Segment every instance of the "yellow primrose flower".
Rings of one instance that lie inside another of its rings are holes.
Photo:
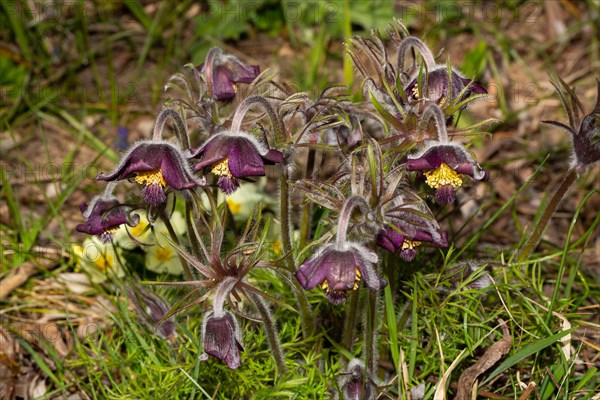
[[[240,185],[242,186],[232,194],[226,196],[224,200],[235,219],[244,222],[253,214],[258,203],[262,201],[265,206],[274,202],[271,197],[266,195],[263,190],[267,180],[263,178],[258,181],[259,182]]]
[[[135,211],[139,216],[139,223],[134,227],[129,227],[121,226],[118,231],[114,234],[115,241],[120,247],[131,250],[138,246],[138,242],[151,245],[158,244],[165,247],[168,243],[164,236],[169,237],[169,234],[165,224],[160,220],[155,221],[152,228],[144,210]],[[179,211],[175,211],[171,216],[170,221],[176,234],[180,236],[187,232],[187,228],[185,220],[183,216]]]
[[[73,252],[77,259],[77,266],[86,271],[90,276],[92,282],[97,283],[103,282],[110,277],[124,277],[124,272],[119,260],[121,256],[120,249],[115,250],[111,243],[103,243],[97,237],[93,236],[86,239],[81,246],[77,245],[73,246]]]
[[[156,273],[167,273],[175,275],[182,275],[183,270],[177,251],[174,247],[169,244],[165,244],[162,246],[157,244],[146,248],[145,264],[148,269]]]
[[[155,243],[160,246],[165,247],[169,245],[167,238],[171,239],[166,225],[161,220],[157,220],[154,224],[154,236],[151,240],[151,243]],[[182,214],[178,211],[174,211],[170,218],[170,222],[176,235],[180,237],[187,232],[187,226],[184,218]]]

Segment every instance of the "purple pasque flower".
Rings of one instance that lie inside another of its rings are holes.
[[[80,209],[86,221],[82,224],[76,226],[76,231],[98,236],[101,242],[106,243],[110,241],[114,232],[122,225],[126,224],[132,227],[137,225],[140,219],[137,214],[129,215],[130,208],[121,204],[113,195],[102,194],[104,195],[94,197],[88,206],[87,202],[80,205]]]
[[[580,172],[584,171],[588,167],[600,161],[600,80],[597,80],[597,95],[596,104],[593,111],[585,116],[580,120],[580,112],[584,113],[581,103],[573,91],[562,79],[557,77],[552,79],[552,83],[558,92],[569,119],[569,126],[555,121],[542,121],[545,123],[556,126],[565,130],[571,134],[573,145],[573,160],[570,166]]]
[[[110,241],[114,232],[124,223],[132,227],[137,225],[140,219],[138,215],[130,215],[130,208],[121,204],[112,194],[117,184],[116,182],[110,182],[106,187],[102,195],[95,196],[89,204],[83,202],[79,207],[86,221],[82,224],[76,226],[77,231],[97,236],[102,243],[106,243]]]
[[[414,259],[417,247],[424,243],[431,243],[439,247],[448,247],[447,233],[443,231],[428,206],[418,195],[398,186],[392,183],[386,190],[385,200],[380,213],[383,217],[382,224],[378,226],[379,230],[376,241],[377,245],[393,253],[398,252],[401,258],[407,261]]]
[[[362,245],[348,241],[342,243],[332,243],[324,245],[308,260],[303,263],[297,271],[295,275],[302,287],[306,290],[311,290],[320,285],[325,290],[328,300],[334,304],[341,304],[345,302],[349,291],[358,289],[361,280],[364,280],[368,287],[373,290],[379,290],[388,283],[379,277],[374,267],[378,260],[376,253]]]
[[[208,355],[219,359],[227,364],[229,368],[234,369],[238,368],[241,364],[240,352],[243,348],[241,342],[241,333],[237,321],[233,315],[226,311],[222,311],[220,315],[215,315],[214,311],[207,314],[204,319],[202,327],[202,332],[205,354],[200,358],[206,360]]]
[[[417,153],[407,157],[406,168],[410,171],[420,171],[425,175],[427,184],[436,190],[435,198],[438,203],[443,205],[452,203],[455,199],[455,188],[462,186],[462,176],[467,175],[479,181],[488,179],[489,175],[487,171],[481,168],[474,158],[462,144],[449,140],[446,125],[446,118],[440,107],[435,104],[430,104],[424,110],[421,118],[420,125],[426,125],[430,119],[433,119],[437,130],[437,140],[426,141],[424,148]]]
[[[210,166],[212,173],[218,176],[217,184],[224,193],[228,195],[236,191],[239,187],[239,179],[265,175],[265,166],[283,162],[283,156],[281,152],[267,147],[250,134],[243,132],[224,131],[212,136],[199,148],[191,152],[190,158],[200,158],[199,162],[194,165],[194,170],[198,171]]]
[[[409,101],[420,100],[424,100],[428,102],[432,102],[442,107],[446,106],[459,96],[461,92],[467,88],[460,100],[461,101],[469,97],[473,94],[487,94],[487,90],[477,83],[468,78],[464,77],[458,70],[452,68],[450,74],[446,65],[437,65],[423,77],[423,88],[424,94],[420,92],[418,81],[418,74],[412,78],[404,90],[407,96]],[[466,105],[460,108],[464,109]]]
[[[486,94],[487,92],[483,87],[465,76],[455,68],[440,64],[436,64],[433,54],[427,45],[422,41],[415,37],[406,37],[400,44],[398,51],[398,58],[397,65],[398,73],[408,74],[410,77],[404,89],[406,95],[409,102],[417,100],[422,100],[436,104],[441,107],[445,107],[456,99],[462,92],[461,101],[469,97],[473,94]],[[419,68],[416,62],[410,70],[405,71],[405,57],[411,49],[419,53],[424,61],[424,65]],[[424,71],[422,78],[422,88],[419,84],[419,77],[421,74],[421,67]],[[464,109],[466,105],[460,108]]]
[[[237,91],[236,84],[241,83],[251,83],[260,73],[260,68],[257,66],[246,66],[236,57],[230,54],[225,53],[219,48],[213,48],[208,52],[205,63],[198,67],[199,71],[205,75],[209,93],[217,100],[228,100],[234,98]]]
[[[462,175],[468,175],[475,179],[480,181],[488,179],[489,173],[480,167],[473,157],[463,145],[457,142],[441,141],[430,141],[426,147],[416,154],[408,156],[406,166],[409,171],[421,171],[425,175],[427,184],[432,188],[436,189],[435,199],[440,204],[451,204],[455,199],[455,189],[461,186],[463,182]]]
[[[141,319],[149,326],[162,338],[174,343],[177,336],[175,325],[174,317],[172,316],[162,321],[170,309],[170,307],[164,299],[155,293],[145,289],[136,284],[131,287],[126,288],[127,294],[129,298],[135,306]]]
[[[343,375],[339,381],[339,385],[343,395],[343,400],[372,400],[376,398],[377,386],[373,379],[365,370],[364,364],[359,359],[354,359],[349,362],[347,370],[349,371]]]
[[[397,223],[392,227],[386,227],[378,234],[376,242],[379,246],[393,253],[398,252],[399,256],[406,261],[412,261],[416,255],[416,249],[424,242],[432,243],[439,247],[448,247],[447,234],[445,231],[441,231],[436,235],[432,235],[432,233],[427,231],[412,227],[406,224]]]
[[[454,288],[462,287],[464,281],[469,288],[481,290],[491,286],[494,282],[490,274],[491,270],[489,263],[483,263],[480,261],[468,260],[460,263],[456,266],[449,269],[446,273],[447,278]]]
[[[123,157],[115,170],[107,175],[100,173],[96,179],[107,181],[114,181],[132,178],[142,186],[142,199],[151,206],[160,206],[166,202],[166,190],[170,188],[176,190],[191,189],[205,184],[204,180],[195,177],[192,170],[179,145],[165,140],[148,140],[137,142]]]
[[[355,115],[349,114],[347,123],[340,124],[326,130],[324,137],[324,142],[328,145],[332,145],[344,150],[349,150],[355,148],[363,139],[363,134],[359,119]]]

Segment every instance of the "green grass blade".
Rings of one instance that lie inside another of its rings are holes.
[[[143,7],[141,3],[137,0],[126,0],[124,3],[131,12],[138,20],[146,30],[150,29],[152,25],[152,20],[149,15],[145,12]]]
[[[22,52],[24,57],[30,64],[34,64],[32,47],[31,49],[26,32],[25,24],[26,24],[24,8],[26,4],[17,5],[15,1],[7,0],[9,1],[1,1],[0,3],[8,20],[10,26],[15,36],[16,41]]]
[[[21,346],[27,350],[36,363],[40,368],[54,383],[58,388],[64,388],[64,383],[59,380],[53,372],[49,366],[43,359],[38,352],[36,352],[28,342],[20,337],[15,337]]]
[[[460,255],[467,249],[474,244],[478,242],[478,240],[482,234],[488,230],[488,229],[504,212],[516,199],[533,181],[540,173],[542,169],[549,157],[549,154],[542,162],[536,170],[531,176],[511,197],[482,227],[478,232],[469,239],[465,245],[460,248],[454,255],[454,260],[457,260]]]
[[[482,385],[487,383],[500,374],[515,365],[519,362],[533,354],[537,353],[549,346],[555,343],[567,335],[573,332],[577,327],[573,327],[573,328],[557,333],[546,338],[529,344],[508,358],[497,367],[482,384]]]
[[[390,349],[392,357],[396,371],[399,371],[399,348],[397,330],[395,312],[390,286],[389,284],[384,288],[385,304],[385,308],[390,340]]]
[[[120,158],[112,148],[87,129],[83,124],[65,110],[53,107],[53,112],[54,112],[68,122],[72,127],[76,129],[79,134],[83,136],[86,141],[86,144],[90,145],[92,148],[103,154],[115,163],[119,161]],[[38,112],[38,116],[43,119],[46,119],[52,121],[57,121],[52,115],[41,112]]]

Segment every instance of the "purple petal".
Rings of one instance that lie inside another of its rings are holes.
[[[486,94],[488,93],[486,89],[481,85],[478,83],[467,78],[460,78],[462,79],[463,87],[469,84],[470,82],[469,91],[476,94]]]
[[[345,291],[354,289],[356,274],[356,268],[363,264],[358,262],[354,255],[351,251],[339,251],[333,250],[324,256],[321,262],[322,267],[327,269],[326,277],[330,291]]]
[[[204,352],[223,361],[232,369],[238,368],[241,365],[240,352],[243,348],[237,340],[234,317],[228,313],[220,317],[209,316],[205,326],[204,339]]]
[[[237,83],[244,83],[248,84],[253,82],[256,77],[260,74],[260,66],[247,66],[247,67],[242,64],[234,63],[232,65],[233,81]]]
[[[427,79],[427,86],[425,90],[427,94],[427,98],[437,103],[447,96],[448,92],[449,85],[448,72],[446,68],[444,67],[432,71],[428,74]],[[455,85],[455,81],[453,78],[453,90]],[[452,95],[453,97],[457,94],[453,91]]]
[[[402,245],[404,241],[404,236],[392,228],[387,228],[378,234],[377,241],[377,245],[387,250],[392,253],[395,253]]]
[[[161,144],[144,143],[140,143],[129,153],[125,157],[114,171],[107,175],[100,173],[96,179],[106,181],[121,180],[129,178],[138,172],[146,172],[159,169],[161,164],[164,153],[164,150]]]
[[[302,287],[306,290],[311,290],[322,283],[325,279],[327,275],[327,270],[321,264],[323,256],[322,254],[308,260],[304,262],[296,272],[295,275]]]
[[[236,93],[230,73],[225,66],[218,66],[213,73],[212,89],[214,97],[218,100],[225,100],[230,99],[235,97]]]
[[[422,171],[434,169],[439,167],[443,161],[440,153],[436,148],[432,148],[424,153],[421,157],[414,159],[409,158],[406,163],[408,171]]]
[[[265,164],[278,164],[283,162],[283,155],[280,151],[273,149],[269,149],[265,155],[261,156],[264,161]]]
[[[193,158],[201,157],[200,161],[194,165],[194,170],[198,171],[215,164],[223,160],[228,157],[231,150],[231,137],[221,134],[216,134],[216,135],[208,139],[201,147],[190,153],[190,157]]]
[[[229,169],[232,175],[237,178],[241,178],[251,176],[264,176],[265,174],[264,164],[258,151],[251,142],[243,138],[237,138],[231,145],[231,149],[229,155]]]
[[[358,269],[360,272],[365,283],[370,289],[375,290],[379,290],[387,285],[387,281],[379,277],[376,272],[372,264],[364,262],[364,260],[360,260],[357,264]],[[361,257],[358,254],[354,257]]]
[[[79,224],[75,227],[77,231],[93,235],[99,235],[118,227],[123,224],[127,224],[130,226],[135,226],[139,220],[139,217],[130,220],[127,215],[126,208],[121,205],[116,199],[106,201],[106,200],[99,199],[92,202],[92,209],[84,224]],[[80,207],[84,214],[89,208],[86,204],[86,207]],[[107,238],[110,240],[110,234]]]
[[[168,186],[176,190],[191,189],[199,184],[194,177],[188,174],[188,169],[187,160],[179,154],[172,152],[166,152],[162,161],[161,168],[164,180]]]

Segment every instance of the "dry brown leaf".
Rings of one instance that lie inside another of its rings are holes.
[[[0,325],[0,399],[10,399],[14,389],[14,384],[16,376],[18,376],[20,368],[17,362],[17,358],[19,349],[18,344],[13,338],[8,330]]]
[[[0,283],[0,300],[4,299],[15,289],[22,285],[31,277],[36,274],[41,270],[49,270],[58,266],[60,258],[64,255],[62,251],[54,248],[44,248],[35,246],[33,250],[40,255],[33,261],[27,261],[13,269],[10,272]]]
[[[458,383],[458,391],[455,400],[470,400],[472,396],[472,391],[474,383],[479,376],[490,368],[504,356],[508,353],[512,345],[512,338],[505,321],[500,320],[500,324],[503,334],[502,338],[487,349],[481,358],[474,364],[463,372],[460,377]]]

